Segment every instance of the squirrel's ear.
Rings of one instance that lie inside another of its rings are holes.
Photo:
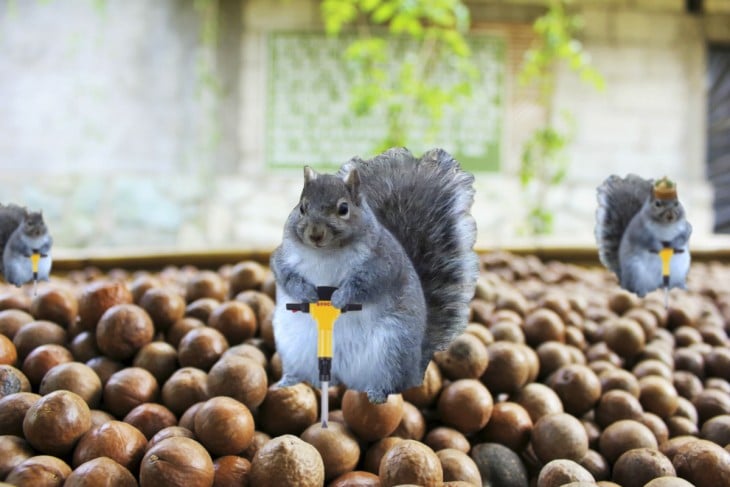
[[[318,175],[312,168],[308,166],[304,166],[304,175],[305,183],[308,183],[316,179]]]
[[[357,202],[359,202],[359,186],[360,182],[359,173],[356,168],[352,168],[344,175],[343,180],[351,195],[353,199]]]

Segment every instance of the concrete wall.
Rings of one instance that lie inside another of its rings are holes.
[[[246,248],[269,249],[278,244],[284,219],[300,194],[300,170],[271,171],[264,165],[264,129],[267,80],[265,34],[270,30],[320,30],[319,7],[316,0],[220,0],[221,44],[212,53],[199,42],[200,17],[190,1],[108,0],[100,11],[90,0],[67,0],[63,2],[12,2],[0,8],[0,53],[0,114],[0,199],[43,208],[59,246],[88,252],[101,250]],[[704,179],[705,51],[706,42],[730,42],[730,1],[706,0],[707,14],[699,16],[684,13],[684,0],[586,0],[576,3],[586,23],[582,41],[608,84],[605,94],[597,94],[566,71],[560,73],[554,108],[571,110],[576,120],[576,140],[569,150],[572,163],[568,182],[549,198],[556,215],[556,236],[537,243],[591,244],[596,185],[609,173],[637,172],[650,178],[668,174],[680,181],[680,193],[691,215],[697,240],[710,235],[710,192]],[[478,0],[470,2],[475,28],[508,37],[503,173],[478,175],[476,208],[480,247],[536,243],[519,236],[525,200],[514,177],[523,141],[544,116],[530,91],[517,86],[515,78],[521,56],[529,44],[529,23],[544,10],[544,2],[533,0]],[[216,97],[205,91],[197,65],[203,56],[210,56],[221,90]],[[210,142],[217,136],[221,142],[211,150]]]

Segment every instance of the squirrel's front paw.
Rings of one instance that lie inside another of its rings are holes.
[[[343,288],[339,288],[332,294],[331,301],[332,305],[336,308],[341,309],[348,305],[351,299],[350,294],[346,292]]]

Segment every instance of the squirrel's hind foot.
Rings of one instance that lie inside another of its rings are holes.
[[[294,376],[289,374],[284,374],[283,376],[275,385],[280,388],[289,387],[299,384],[301,380]]]
[[[365,391],[367,395],[369,402],[373,404],[382,404],[386,402],[388,397],[389,393],[382,390],[375,390],[369,389]]]

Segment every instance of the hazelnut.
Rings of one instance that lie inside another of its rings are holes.
[[[342,409],[344,417],[346,423],[359,438],[366,441],[373,441],[389,435],[397,428],[403,416],[403,397],[399,394],[391,394],[385,403],[379,404],[372,404],[365,393],[347,390],[342,398]]]
[[[139,477],[140,487],[155,487],[163,485],[171,487],[200,487],[213,485],[215,474],[213,462],[210,456],[203,446],[195,440],[184,437],[170,437],[160,441],[147,450],[142,460]]]
[[[314,487],[323,486],[325,479],[324,464],[320,455],[316,448],[293,435],[285,434],[269,441],[258,450],[252,461],[249,483],[256,486],[271,487],[282,485],[295,485],[303,487]]]

